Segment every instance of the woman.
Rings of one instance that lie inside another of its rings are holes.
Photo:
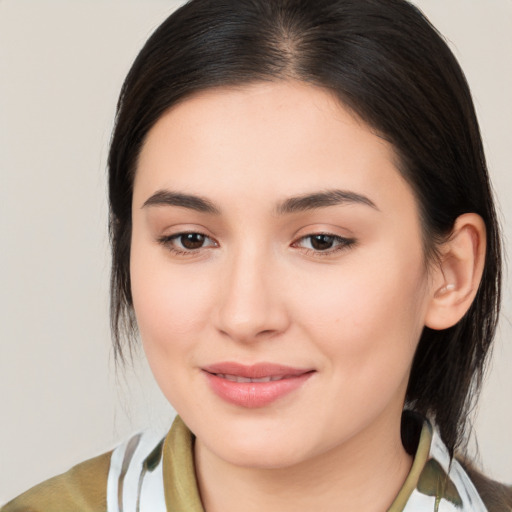
[[[136,60],[123,86],[109,160],[113,255],[112,320],[117,355],[123,357],[122,337],[138,331],[157,382],[180,416],[162,444],[138,435],[112,453],[87,462],[15,500],[4,510],[73,510],[256,510],[508,510],[511,500],[505,488],[486,480],[453,456],[464,439],[465,416],[475,395],[494,332],[500,297],[500,239],[476,118],[465,80],[450,51],[421,14],[404,1],[194,1],[175,12],[152,36]]]

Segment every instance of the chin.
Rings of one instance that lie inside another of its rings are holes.
[[[230,464],[240,467],[259,469],[275,469],[293,466],[309,458],[314,450],[313,446],[311,450],[307,449],[308,442],[303,435],[299,435],[291,428],[284,428],[286,423],[282,421],[280,426],[256,421],[251,425],[244,421],[238,424],[234,421],[213,432],[209,428],[202,438],[200,429],[196,433],[196,437],[202,440],[203,446],[217,457]]]
[[[299,447],[285,446],[275,446],[275,443],[269,444],[254,443],[253,445],[247,448],[230,445],[228,449],[216,450],[216,455],[230,464],[240,467],[255,469],[279,469],[293,466],[305,460],[305,454],[298,452]]]

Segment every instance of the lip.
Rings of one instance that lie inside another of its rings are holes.
[[[223,362],[207,366],[202,369],[213,392],[228,403],[247,408],[260,408],[268,405],[301,387],[314,373],[313,369],[296,368],[288,366],[264,362],[248,366],[233,362]]]

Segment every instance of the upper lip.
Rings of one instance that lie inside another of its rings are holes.
[[[295,377],[313,371],[311,368],[295,368],[290,366],[265,362],[258,363],[250,365],[245,365],[235,362],[222,362],[202,367],[202,370],[212,374],[230,375],[244,378],[257,379],[268,377]]]

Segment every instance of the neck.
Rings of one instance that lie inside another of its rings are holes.
[[[372,427],[359,433],[347,442],[313,458],[288,467],[278,468],[257,468],[237,466],[219,458],[196,439],[195,455],[199,489],[206,512],[229,512],[243,510],[247,512],[274,512],[322,510],[326,512],[342,510],[346,512],[381,512],[388,509],[411,469],[412,459],[405,451],[400,440],[400,421],[393,429]]]

